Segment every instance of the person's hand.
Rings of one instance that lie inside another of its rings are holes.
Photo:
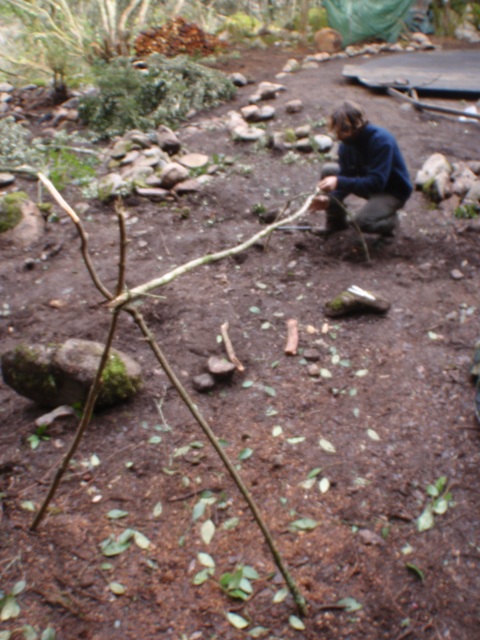
[[[327,208],[329,203],[329,199],[328,196],[324,195],[319,195],[314,198],[313,199],[310,205],[309,210],[314,211],[323,210]]]
[[[337,188],[338,181],[338,177],[336,176],[328,176],[324,178],[319,182],[318,187],[321,191],[328,192],[326,193],[333,191]]]

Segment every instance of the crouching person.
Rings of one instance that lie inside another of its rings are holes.
[[[330,127],[340,142],[339,151],[339,164],[331,163],[325,164],[317,187],[322,193],[314,198],[310,210],[326,210],[326,227],[320,231],[322,235],[329,236],[348,227],[347,215],[341,204],[350,193],[367,200],[365,204],[354,216],[355,222],[362,232],[389,236],[393,235],[398,222],[398,210],[403,207],[413,190],[407,167],[397,142],[393,135],[385,129],[369,123],[362,108],[353,102],[345,101],[334,110],[330,117]]]

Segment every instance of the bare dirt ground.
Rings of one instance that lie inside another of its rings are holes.
[[[131,403],[97,414],[45,520],[36,534],[31,532],[31,503],[38,508],[73,433],[72,423],[57,423],[34,451],[27,439],[35,430],[34,421],[46,411],[1,385],[0,476],[0,588],[8,594],[17,581],[25,580],[26,588],[16,599],[22,610],[17,618],[0,622],[0,630],[20,639],[25,624],[39,632],[51,625],[61,639],[131,640],[161,638],[200,640],[244,638],[257,627],[270,639],[317,638],[351,640],[472,640],[480,637],[479,436],[469,369],[478,330],[479,227],[452,217],[450,204],[435,208],[417,191],[406,206],[394,241],[381,244],[368,237],[369,265],[353,229],[327,242],[309,233],[274,233],[266,252],[259,245],[236,257],[198,269],[170,283],[144,302],[141,308],[164,352],[250,488],[310,609],[303,630],[293,629],[288,618],[297,611],[290,596],[277,603],[273,597],[285,585],[241,496],[129,317],[122,317],[114,345],[142,362],[146,387]],[[231,142],[226,132],[203,126],[195,131],[181,127],[180,138],[190,151],[231,156],[235,159],[201,193],[162,207],[138,198],[127,200],[129,239],[127,278],[129,286],[140,284],[200,255],[233,246],[262,228],[252,207],[279,208],[293,196],[313,190],[322,160],[309,154],[290,164],[268,150]],[[60,223],[48,225],[43,240],[26,252],[1,244],[0,293],[11,314],[0,319],[2,351],[22,341],[52,343],[75,337],[105,341],[110,317],[84,268],[75,229],[59,209]],[[398,101],[342,80],[343,60],[334,60],[316,70],[305,70],[281,79],[288,89],[275,100],[277,130],[320,121],[338,100],[348,98],[361,102],[373,122],[388,128],[397,136],[413,178],[430,153],[443,152],[450,161],[479,160],[477,125],[402,108]],[[115,286],[118,236],[113,207],[93,203],[85,218],[94,262],[106,286]],[[353,284],[382,293],[393,305],[384,317],[363,315],[333,321],[324,316],[324,302]],[[217,335],[228,320],[233,345],[246,370],[206,395],[193,391],[191,378],[204,370],[208,356],[225,354]],[[292,53],[274,50],[248,52],[224,65],[227,71],[242,71],[256,81],[272,80]],[[428,532],[417,531],[417,519],[428,503],[427,486],[445,475],[453,501]],[[219,588],[219,578],[239,565],[253,566],[259,574],[248,601],[233,600]],[[119,555],[105,558],[99,544],[130,527],[148,537],[151,546],[133,544]],[[286,319],[298,319],[301,349],[297,357],[285,357]],[[205,123],[247,103],[253,86],[245,87],[233,102],[192,120]],[[215,575],[199,586],[192,584],[202,566],[197,554],[208,553],[215,562]],[[310,378],[303,352],[313,347],[320,352],[323,377]],[[284,103],[299,96],[306,106],[302,114],[286,115]],[[23,263],[61,245],[60,251],[26,271]],[[292,531],[291,522],[308,518],[318,523],[312,531]],[[225,617],[230,611],[250,622],[246,630],[237,630]],[[213,539],[207,545],[200,529],[208,519],[216,525]],[[108,585],[120,582],[126,592],[116,596]],[[128,513],[121,519],[106,517],[113,508]],[[74,205],[82,198],[70,188],[66,198]],[[36,200],[36,185],[19,182]],[[352,612],[336,604],[348,597]],[[207,496],[203,515],[194,506]],[[320,213],[305,221],[321,224]],[[462,271],[463,279],[452,278],[452,270]]]

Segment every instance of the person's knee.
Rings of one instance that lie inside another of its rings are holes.
[[[322,166],[321,173],[321,179],[322,179],[328,176],[334,176],[338,175],[340,171],[340,167],[338,163],[330,162],[331,163],[326,163]]]

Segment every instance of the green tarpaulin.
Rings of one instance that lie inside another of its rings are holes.
[[[414,0],[323,0],[323,5],[327,11],[329,24],[333,28],[337,30],[342,36],[344,46],[370,38],[375,37],[390,42],[396,41],[404,25],[404,21]]]

